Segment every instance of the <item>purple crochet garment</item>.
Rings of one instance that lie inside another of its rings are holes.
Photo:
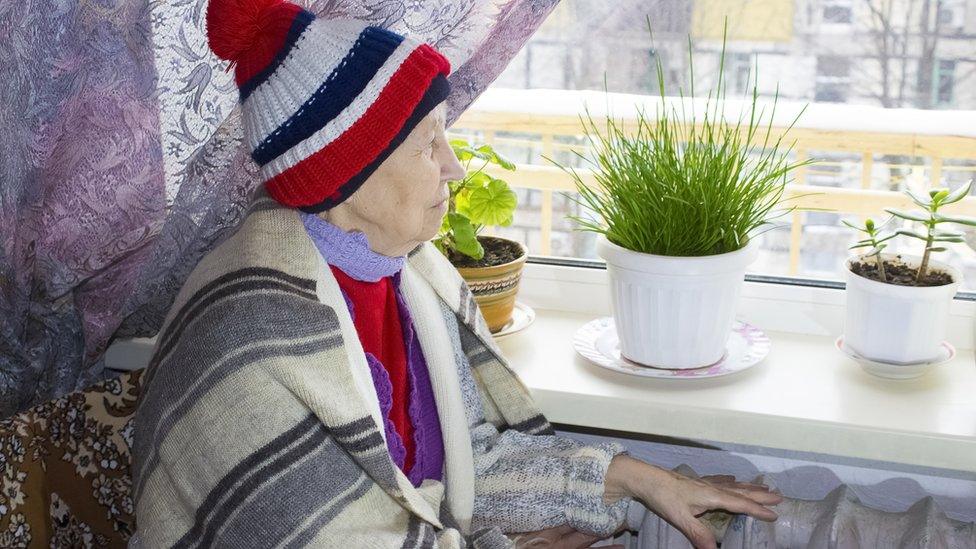
[[[389,257],[373,252],[364,233],[358,232],[347,232],[315,215],[302,213],[303,222],[309,235],[327,263],[340,269],[354,279],[375,282],[391,275],[401,321],[402,335],[406,348],[409,386],[408,413],[414,428],[415,457],[413,467],[405,473],[413,485],[418,487],[425,479],[442,480],[444,453],[441,429],[427,365],[408,309],[400,289],[400,276],[405,257]],[[406,451],[402,440],[389,416],[392,405],[392,386],[386,369],[375,356],[367,352],[366,356],[385,422],[384,428],[389,452],[396,465],[403,470]],[[355,319],[354,307],[347,295],[342,291],[350,315]]]

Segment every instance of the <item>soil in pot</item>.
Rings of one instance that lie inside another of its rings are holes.
[[[887,280],[883,282],[880,278],[877,263],[873,260],[853,262],[851,266],[852,272],[867,279],[896,285],[926,287],[947,285],[953,282],[952,278],[949,273],[930,268],[928,269],[924,278],[916,284],[917,269],[898,261],[884,260],[884,267]]]
[[[456,267],[468,268],[473,267],[488,267],[505,264],[514,261],[522,256],[523,250],[516,242],[491,236],[477,236],[485,252],[481,260],[475,260],[465,255],[451,250],[449,254],[449,260]]]

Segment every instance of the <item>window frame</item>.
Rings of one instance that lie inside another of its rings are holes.
[[[737,316],[764,329],[776,332],[834,338],[843,334],[846,311],[844,285],[842,281],[809,279],[781,276],[746,274],[737,305]],[[606,266],[603,261],[560,258],[530,255],[523,269],[517,300],[541,309],[584,313],[593,317],[611,316],[612,312]],[[976,349],[976,332],[973,327],[976,316],[976,292],[958,292],[950,307],[946,339],[959,350]]]
[[[849,25],[853,24],[854,17],[852,1],[848,0],[826,0],[821,4],[819,12],[820,16],[820,22],[825,25]],[[841,21],[831,20],[827,19],[827,9],[835,8],[846,9],[847,16],[845,20]]]

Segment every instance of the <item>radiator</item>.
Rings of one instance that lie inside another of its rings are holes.
[[[719,511],[709,512],[701,517],[712,530],[723,549],[825,548],[850,549],[896,548],[976,549],[976,524],[952,519],[943,512],[931,497],[924,497],[903,512],[886,512],[864,505],[847,485],[840,485],[825,497],[816,501],[788,498],[773,508],[780,517],[774,524],[743,515],[734,515]],[[643,511],[640,516],[628,516],[628,523],[634,531],[598,545],[622,544],[626,549],[691,548],[690,544],[680,532],[653,513]],[[678,466],[675,470],[689,476],[698,476],[689,466]],[[760,475],[755,481],[776,488],[774,481]]]

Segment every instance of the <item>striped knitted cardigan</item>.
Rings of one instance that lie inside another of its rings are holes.
[[[409,253],[400,281],[404,296],[414,318],[433,384],[445,448],[445,482],[429,480],[415,488],[391,460],[384,438],[383,420],[364,354],[335,279],[305,231],[297,211],[278,205],[260,189],[239,229],[201,261],[185,283],[162,326],[134,423],[133,468],[137,533],[131,546],[156,547],[509,547],[512,541],[504,533],[531,531],[567,523],[584,532],[608,535],[623,522],[630,499],[606,506],[602,498],[606,468],[620,445],[587,446],[555,435],[501,355],[467,286],[452,265],[428,242]]]

